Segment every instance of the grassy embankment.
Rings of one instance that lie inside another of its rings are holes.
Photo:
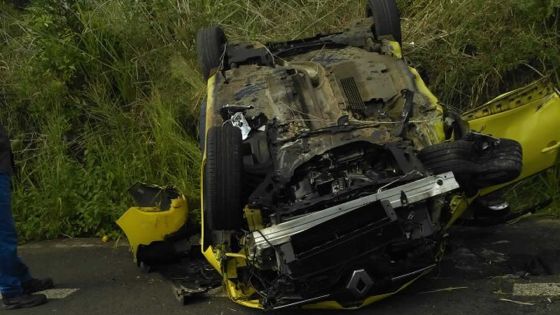
[[[126,189],[136,181],[175,185],[194,201],[198,198],[198,166],[200,155],[196,142],[198,105],[204,92],[204,84],[196,66],[194,35],[199,27],[210,24],[223,24],[230,39],[274,40],[289,39],[338,29],[363,13],[363,0],[281,1],[156,0],[146,1],[55,1],[37,0],[25,10],[17,10],[5,2],[0,2],[0,120],[11,130],[19,173],[15,181],[14,210],[22,239],[105,234],[114,231],[113,222],[130,204]],[[405,54],[429,77],[430,86],[446,105],[461,109],[480,103],[501,92],[538,77],[535,70],[557,78],[560,59],[557,0],[455,1],[433,0],[402,0]],[[557,176],[551,175],[549,179],[536,181],[533,185],[548,185],[550,191],[555,191]]]

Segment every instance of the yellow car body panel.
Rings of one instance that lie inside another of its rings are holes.
[[[172,200],[169,210],[162,211],[156,207],[130,207],[116,222],[124,232],[129,242],[131,250],[136,261],[138,245],[149,245],[153,242],[164,240],[166,236],[178,231],[187,221],[188,213],[188,208],[187,203],[184,197],[180,197]]]
[[[506,138],[513,139],[521,143],[523,151],[523,167],[521,175],[513,181],[517,181],[542,171],[553,166],[557,158],[558,150],[560,146],[560,129],[558,129],[558,123],[560,116],[560,94],[548,80],[544,79],[532,83],[526,86],[502,95],[474,110],[467,112],[463,116],[469,123],[471,130],[491,135],[498,138]],[[484,195],[510,184],[511,183],[485,188],[480,194]]]

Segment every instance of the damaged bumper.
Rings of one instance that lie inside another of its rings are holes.
[[[129,208],[116,222],[119,227],[123,230],[129,242],[134,259],[139,265],[143,262],[156,261],[163,259],[173,251],[172,245],[168,246],[163,242],[180,231],[185,226],[188,216],[188,207],[186,199],[172,188],[138,183],[131,187],[129,191],[138,206]],[[160,259],[155,256],[162,256]]]
[[[269,227],[252,233],[251,237],[254,248],[254,254],[251,258],[258,257],[262,251],[275,246],[279,246],[289,252],[294,252],[290,243],[292,237],[298,234],[302,233],[329,221],[363,208],[368,207],[372,211],[376,211],[382,214],[382,218],[376,223],[381,226],[385,223],[392,223],[399,219],[394,209],[413,204],[451,191],[460,187],[451,172],[434,176],[430,176],[414,182],[397,187],[378,192],[378,193],[360,198],[320,211],[294,219],[290,221]]]
[[[221,269],[225,278],[229,294],[247,306],[269,309],[277,309],[302,305],[325,308],[359,308],[400,291],[416,279],[430,271],[435,266],[434,253],[438,251],[442,237],[440,229],[430,219],[425,204],[460,187],[451,172],[427,177],[400,186],[394,187],[275,225],[254,231],[246,237],[245,255],[226,254]],[[205,253],[217,260],[222,256],[217,250],[210,250]],[[244,283],[254,283],[254,291],[240,290]]]

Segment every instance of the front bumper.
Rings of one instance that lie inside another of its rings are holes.
[[[348,214],[367,206],[379,202],[385,211],[386,217],[382,220],[393,222],[397,220],[397,216],[394,209],[416,203],[451,191],[460,188],[452,172],[426,177],[410,183],[390,189],[379,191],[375,194],[356,199],[282,223],[253,232],[251,237],[254,245],[253,255],[249,258],[257,258],[263,251],[272,247],[289,247],[291,238],[296,235],[326,222]]]
[[[245,257],[240,258],[239,253],[221,253],[209,249],[204,254],[212,261],[220,261],[219,268],[224,277],[227,293],[234,302],[250,307],[276,309],[299,306],[307,308],[351,309],[362,307],[397,293],[434,268],[441,234],[429,225],[426,205],[430,199],[439,197],[460,187],[451,172],[427,177],[416,181],[384,190],[278,224],[252,232],[247,238]],[[264,272],[273,273],[294,281],[292,292],[301,292],[300,296],[284,298],[280,295],[265,298],[255,295],[255,290],[263,292],[263,288],[241,289],[253,286],[238,277],[248,265]],[[416,244],[431,242],[429,248],[405,265],[393,266],[389,273],[376,266],[379,253],[383,252],[386,246],[408,243],[402,252],[425,246]],[[412,213],[418,217],[418,223],[423,225],[419,233],[405,233],[402,225],[403,217],[410,217]],[[337,278],[336,280],[328,279],[321,287],[319,278]],[[301,288],[308,284],[313,289],[307,292]],[[340,231],[348,232],[345,236]]]

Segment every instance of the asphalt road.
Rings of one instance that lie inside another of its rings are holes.
[[[413,314],[417,315],[428,314],[560,314],[560,221],[539,219],[525,221],[512,225],[490,228],[461,228],[453,230],[448,254],[437,272],[418,282],[401,294],[374,305],[355,311],[350,314]],[[48,292],[54,298],[47,304],[38,308],[12,311],[1,310],[0,313],[21,314],[77,314],[81,315],[100,314],[205,314],[259,314],[263,312],[244,308],[231,302],[219,292],[215,292],[209,297],[197,300],[185,306],[179,304],[172,293],[171,285],[157,273],[143,274],[133,263],[127,247],[101,243],[97,240],[81,239],[43,242],[26,245],[20,249],[20,254],[29,265],[36,276],[52,275],[57,285],[57,291]],[[288,310],[272,314],[324,314],[324,311]],[[528,271],[538,275],[526,275]]]

